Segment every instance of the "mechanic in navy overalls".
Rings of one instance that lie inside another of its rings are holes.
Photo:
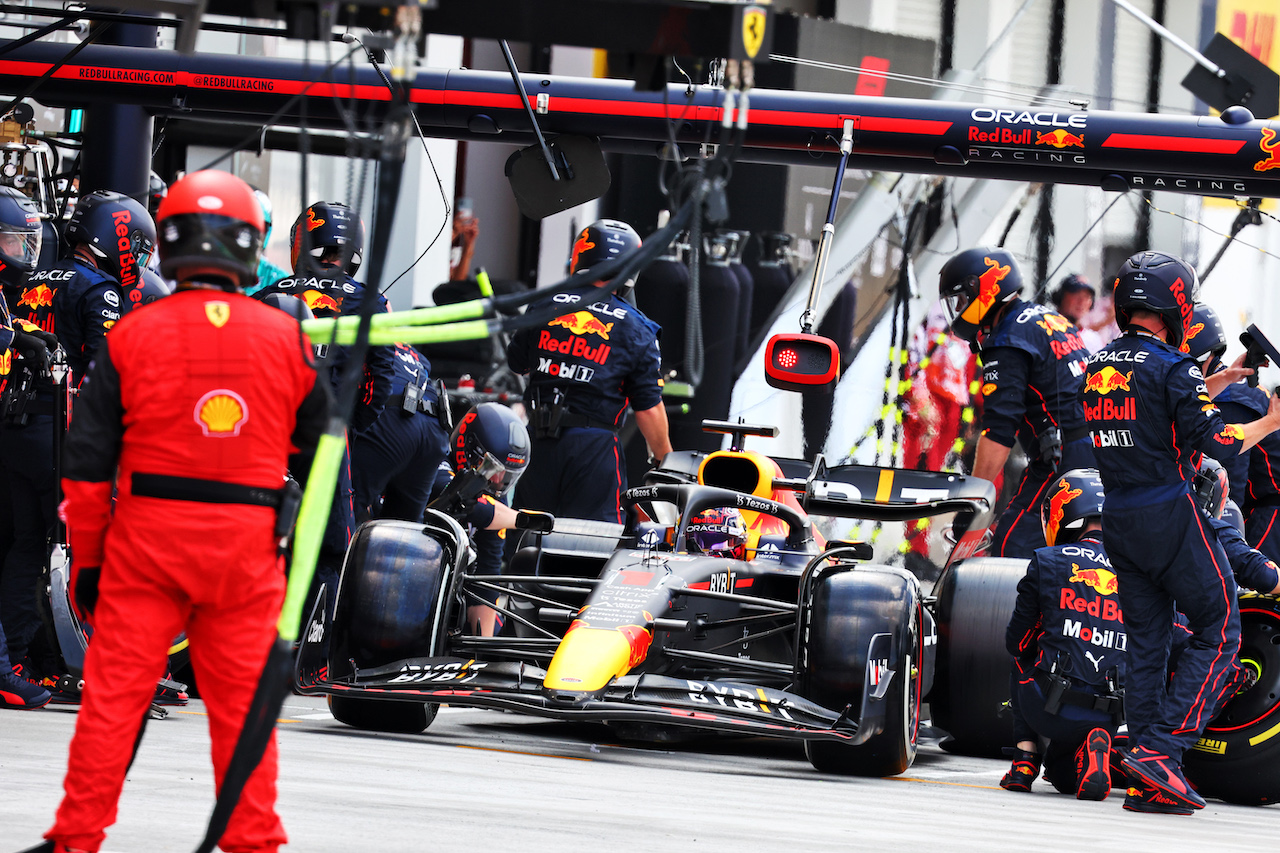
[[[1239,669],[1240,625],[1235,583],[1227,558],[1191,493],[1192,457],[1198,451],[1222,460],[1244,452],[1280,425],[1280,401],[1273,401],[1267,415],[1248,424],[1226,424],[1212,401],[1212,395],[1249,372],[1239,367],[1223,370],[1206,380],[1193,360],[1179,349],[1192,325],[1196,272],[1180,259],[1157,252],[1141,252],[1126,260],[1116,278],[1115,303],[1117,321],[1125,333],[1090,358],[1081,396],[1107,497],[1103,513],[1104,540],[1116,574],[1128,633],[1129,663],[1126,704],[1131,746],[1123,762],[1132,779],[1176,808],[1203,809],[1204,801],[1187,783],[1180,768],[1184,751],[1195,743],[1221,699],[1233,688]],[[1175,599],[1193,636],[1171,680],[1166,671]]]
[[[1230,480],[1230,497],[1245,513],[1247,542],[1274,560],[1280,560],[1280,483],[1280,434],[1271,434],[1264,437],[1247,453],[1222,461]],[[1201,366],[1203,375],[1209,376],[1227,367],[1222,359],[1227,347],[1225,332],[1215,310],[1202,303],[1195,303],[1192,326],[1187,342],[1187,351]],[[1265,389],[1238,382],[1227,386],[1214,399],[1226,423],[1247,423],[1266,415],[1270,403],[1270,393]]]
[[[419,522],[430,497],[438,468],[448,452],[450,424],[448,403],[441,384],[430,382],[430,363],[411,346],[399,344],[395,346],[394,373],[390,397],[382,413],[370,427],[353,437],[351,444],[352,483],[357,524],[375,517]]]
[[[434,473],[436,486],[429,508],[448,514],[466,526],[476,558],[471,574],[490,576],[501,573],[505,531],[516,527],[517,513],[504,502],[528,466],[531,442],[524,424],[510,409],[497,403],[483,403],[473,407],[460,418],[449,439],[449,456]],[[473,635],[494,636],[503,623],[496,609],[469,599],[467,603],[467,623]],[[500,594],[494,590],[484,590],[480,592],[492,606],[497,603]]]
[[[530,312],[545,309],[550,304],[564,306],[564,313],[540,327],[516,331],[506,351],[511,369],[529,377],[524,397],[529,413],[533,444],[529,474],[521,479],[515,495],[515,506],[551,512],[555,516],[621,522],[620,493],[627,488],[624,456],[618,434],[630,405],[653,460],[660,461],[671,449],[662,391],[658,342],[659,327],[623,298],[631,283],[618,294],[605,297],[591,284],[531,305]],[[640,238],[629,225],[615,220],[600,220],[581,231],[574,245],[570,272],[576,274],[640,247]]]
[[[50,334],[65,351],[71,388],[79,385],[104,337],[120,318],[127,292],[141,282],[140,275],[155,248],[156,230],[150,215],[141,203],[118,193],[98,190],[81,198],[68,222],[65,236],[74,253],[68,258],[32,272],[23,285],[8,289],[14,322],[29,323]],[[13,498],[15,540],[5,560],[2,589],[7,604],[15,590],[22,589],[24,618],[7,621],[11,651],[19,664],[40,624],[35,602],[41,574],[49,558],[49,540],[56,526],[54,436],[56,406],[54,383],[42,359],[13,359],[3,395],[3,426],[0,430],[0,456]]]
[[[57,348],[56,337],[30,326],[25,330],[0,303],[0,381],[8,388],[19,378],[32,385],[23,393],[41,391],[42,414],[28,413],[29,428],[14,427],[0,432],[0,510],[4,515],[0,522],[8,553],[0,555],[0,621],[7,627],[0,629],[0,707],[34,708],[49,702],[50,694],[39,686],[27,682],[31,670],[24,659],[41,623],[39,600],[41,575],[47,553],[46,535],[53,519],[52,414],[52,384],[44,375],[49,352]],[[15,304],[40,256],[43,239],[40,211],[32,200],[16,189],[0,186],[0,277],[10,306]],[[44,452],[32,458],[32,444]],[[12,387],[0,400],[12,400]],[[26,365],[37,365],[26,377]]]
[[[352,278],[361,265],[365,241],[364,225],[349,206],[335,202],[318,202],[301,211],[290,232],[291,260],[295,274],[255,292],[252,297],[264,302],[274,293],[300,298],[317,319],[358,313],[367,288]],[[323,538],[312,591],[313,597],[322,582],[334,591],[347,546],[355,526],[350,455],[348,451],[340,467],[337,491]],[[349,434],[357,434],[371,426],[381,414],[390,395],[394,372],[392,347],[369,347],[365,360],[363,382],[351,418]],[[313,337],[318,349],[326,354],[332,388],[337,393],[345,363],[347,347],[326,345],[322,334]],[[291,460],[291,472],[303,486],[311,465],[311,459]],[[378,300],[374,313],[386,313],[387,300],[376,292],[371,295]],[[326,601],[331,609],[335,601],[331,594]]]
[[[952,331],[982,355],[982,427],[972,475],[995,482],[1001,473],[1016,439],[1028,456],[1029,463],[1015,493],[996,524],[992,553],[997,556],[1029,558],[1044,542],[1038,510],[1050,480],[1058,471],[1093,467],[1092,451],[1077,397],[1087,352],[1075,326],[1060,314],[1021,299],[1022,279],[1016,259],[1004,248],[980,247],[953,256],[940,271],[940,292],[950,317]]]
[[[1110,792],[1109,752],[1122,712],[1119,690],[1126,668],[1126,639],[1115,574],[1101,543],[1102,483],[1095,469],[1075,469],[1054,477],[1039,514],[1047,545],[1033,554],[1026,575],[1019,581],[1017,599],[1006,633],[1006,645],[1013,658],[1011,688],[1014,739],[1013,764],[999,784],[1007,790],[1029,792],[1043,760],[1047,778],[1058,791],[1088,800],[1104,800]],[[1048,738],[1049,746],[1042,755],[1038,739]]]

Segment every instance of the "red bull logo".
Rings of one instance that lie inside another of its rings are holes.
[[[644,661],[653,638],[651,632],[641,625],[622,625],[616,629],[625,638],[630,649],[630,656],[627,664],[628,668],[634,668]],[[650,615],[646,613],[646,617],[652,619]]]
[[[1077,564],[1072,563],[1072,574],[1068,580],[1072,583],[1083,583],[1091,588],[1100,595],[1107,596],[1118,593],[1118,580],[1114,572],[1106,569],[1081,569]]]
[[[1083,134],[1074,134],[1060,128],[1047,133],[1037,132],[1036,145],[1048,145],[1058,149],[1063,149],[1069,147],[1084,147],[1084,141]]]
[[[985,257],[983,259],[988,269],[979,276],[979,290],[976,297],[961,315],[961,319],[974,325],[978,325],[994,305],[999,296],[1000,290],[1000,283],[1011,271],[1011,265],[1001,266],[998,261]]]
[[[599,344],[595,347],[589,346],[586,339],[575,336],[563,341],[558,340],[549,330],[541,330],[539,337],[538,349],[552,352],[556,352],[581,358],[604,365],[607,362],[611,348],[608,344]]]
[[[1182,349],[1184,352],[1188,350],[1188,343],[1195,338],[1205,327],[1203,323],[1195,323],[1187,332]]]
[[[1044,329],[1048,335],[1052,335],[1056,333],[1067,333],[1071,331],[1073,327],[1072,323],[1060,314],[1050,313],[1046,313],[1042,321],[1037,321],[1037,325]]]
[[[1220,443],[1229,446],[1236,442],[1243,442],[1245,439],[1244,431],[1241,425],[1237,424],[1226,424],[1220,432],[1214,435],[1214,439]]]
[[[996,391],[998,387],[996,383],[985,383],[981,389],[983,396],[988,396]]]
[[[51,306],[56,289],[52,289],[43,283],[35,287],[26,289],[22,294],[17,304],[19,308],[28,307],[34,310]]]
[[[571,271],[576,272],[580,256],[585,252],[595,248],[596,244],[592,241],[588,239],[589,229],[584,229],[575,241],[571,254]]]
[[[334,297],[314,289],[306,289],[302,295],[302,299],[314,315],[321,311],[327,311],[335,314],[340,313],[342,297]]]
[[[1084,384],[1085,391],[1106,395],[1118,389],[1131,392],[1130,382],[1134,372],[1122,373],[1108,364],[1095,373],[1091,373],[1086,376]]]
[[[1277,132],[1269,126],[1261,129],[1262,137],[1259,143],[1262,150],[1266,156],[1263,160],[1256,162],[1253,166],[1254,171],[1262,172],[1280,168],[1280,159],[1277,155],[1277,149],[1280,145],[1276,140]]]
[[[325,224],[326,220],[320,219],[316,219],[314,208],[308,208],[307,213],[307,217],[305,224],[307,231],[312,231]]]
[[[1082,489],[1071,489],[1067,480],[1063,479],[1059,482],[1057,492],[1049,498],[1047,517],[1044,524],[1046,542],[1056,543],[1059,529],[1064,517],[1065,507],[1073,500],[1083,494]]]
[[[597,335],[605,340],[609,340],[609,333],[613,327],[613,323],[604,323],[588,311],[578,311],[571,314],[563,315],[551,321],[548,325],[564,327],[576,335]]]

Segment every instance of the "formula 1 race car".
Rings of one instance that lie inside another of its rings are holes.
[[[897,567],[870,564],[871,546],[849,541],[821,542],[810,515],[894,520],[959,512],[969,523],[947,562],[971,555],[991,521],[995,489],[986,481],[950,474],[775,459],[741,448],[744,435],[775,435],[773,427],[710,424],[734,435],[733,449],[710,454],[674,453],[649,484],[623,493],[630,521],[625,525],[559,518],[552,533],[527,533],[503,576],[471,575],[466,535],[452,519],[430,511],[424,523],[373,521],[358,528],[347,554],[331,622],[317,604],[299,654],[296,682],[301,693],[328,694],[333,716],[351,726],[382,731],[419,732],[429,725],[439,704],[511,710],[545,717],[606,722],[624,735],[658,738],[686,728],[801,739],[810,762],[819,770],[870,775],[900,774],[914,761],[923,699],[931,688],[935,671],[936,625],[916,577]],[[738,509],[750,530],[743,560],[690,553],[686,530],[701,511],[719,506]],[[464,633],[466,606],[490,603],[496,592],[508,597],[498,608],[515,630],[497,638]]]

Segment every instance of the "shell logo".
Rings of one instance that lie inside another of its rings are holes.
[[[194,419],[201,428],[205,437],[221,438],[238,436],[241,428],[248,418],[248,407],[242,397],[230,389],[216,389],[203,395],[194,407]]]

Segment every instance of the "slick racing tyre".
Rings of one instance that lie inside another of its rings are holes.
[[[352,661],[359,670],[379,667],[410,658],[438,656],[445,644],[449,588],[457,545],[435,528],[409,522],[381,520],[365,523],[353,535],[339,584],[329,659],[330,677],[339,678],[352,674]],[[382,732],[421,732],[435,719],[436,707],[419,702],[376,699],[354,696],[330,695],[329,704],[335,718],[353,727]]]
[[[883,668],[876,679],[891,678],[886,695],[877,705],[884,715],[859,721],[860,726],[874,725],[876,730],[869,739],[856,746],[827,740],[805,740],[805,754],[818,771],[869,776],[891,776],[904,772],[915,760],[920,719],[923,650],[922,622],[924,617],[918,584],[910,574],[891,567],[861,566],[854,571],[827,571],[814,582],[805,609],[798,671],[801,694],[829,709],[841,710],[850,705],[855,716],[864,707],[863,694],[868,678],[868,655],[874,636],[886,633],[891,639],[887,658],[879,659]]]
[[[358,729],[388,733],[419,733],[425,730],[435,718],[439,706],[433,703],[377,700],[336,695],[328,695],[329,708],[335,719],[347,725]]]
[[[1000,758],[1002,748],[1010,745],[1012,735],[1011,716],[1001,712],[1010,698],[1010,657],[1005,646],[1005,633],[1017,599],[1017,582],[1026,574],[1027,560],[988,557],[965,560],[948,568],[940,577],[935,590],[939,638],[937,675],[928,699],[933,724],[951,735],[942,745],[952,753]]]
[[[1261,805],[1280,802],[1280,599],[1270,596],[1248,593],[1240,596],[1241,634],[1240,662],[1258,676],[1254,685],[1228,701],[1220,714],[1207,726],[1200,739],[1184,756],[1186,775],[1197,787],[1202,795],[1240,804]]]

